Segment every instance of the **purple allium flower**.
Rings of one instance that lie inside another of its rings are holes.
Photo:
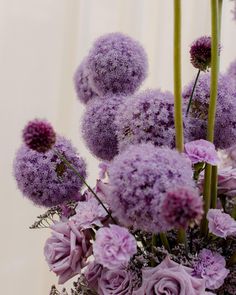
[[[96,234],[96,239],[93,245],[93,251],[96,262],[100,264],[109,269],[117,269],[123,266],[127,265],[130,259],[137,251],[137,246],[135,238],[129,232],[126,228],[111,224],[109,228],[105,227],[99,229]]]
[[[236,93],[236,58],[230,65],[227,71],[228,76],[231,80],[231,82],[233,85]],[[235,2],[236,4],[236,1]],[[235,10],[236,12],[236,9]]]
[[[74,75],[74,83],[76,92],[79,99],[82,103],[86,104],[92,99],[98,96],[98,95],[91,85],[90,78],[88,73],[87,64],[87,59],[85,58],[81,63],[77,69]]]
[[[225,239],[229,236],[236,236],[236,221],[228,214],[224,213],[219,209],[210,209],[208,212],[207,217],[209,224],[209,232],[219,237],[225,238]]]
[[[43,153],[49,150],[55,144],[56,140],[56,134],[53,128],[50,123],[44,120],[40,120],[36,119],[35,120],[28,122],[23,131],[23,140],[28,147],[33,150]]]
[[[218,194],[223,195],[225,195],[231,197],[235,197],[236,195],[236,168],[226,167],[218,170]]]
[[[116,125],[114,121],[118,106],[120,105],[123,99],[122,97],[116,97],[112,96],[103,100],[101,99],[93,100],[88,106],[83,118],[82,129],[83,137],[89,149],[94,155],[103,160],[111,160],[118,152],[118,145],[116,133]]]
[[[107,197],[107,201],[113,213],[112,214],[118,218],[120,222],[126,226],[132,226],[136,229],[140,229],[150,232],[166,231],[166,224],[160,216],[160,204],[169,189],[178,186],[184,186],[195,187],[192,177],[193,174],[190,160],[184,155],[179,154],[177,151],[166,148],[158,148],[149,143],[146,144],[131,145],[122,153],[117,156],[110,165],[109,170],[110,193]]]
[[[133,294],[132,291],[132,277],[131,273],[124,269],[117,269],[113,270],[103,269],[101,276],[98,280],[98,294],[101,295],[106,295],[110,294],[115,295],[129,295]]]
[[[82,201],[78,202],[78,204],[75,210],[76,210],[76,214],[72,217],[72,220],[80,227],[78,228],[87,229],[91,228],[94,226],[102,227],[102,221],[106,218],[107,214],[107,213],[100,203],[93,197],[92,197],[86,201]]]
[[[88,234],[84,231],[80,231],[74,222],[70,220],[66,222],[58,222],[51,226],[52,230],[52,235],[46,242],[44,249],[44,254],[51,271],[53,271],[59,278],[59,285],[64,283],[75,275],[80,273],[82,268],[86,266],[88,256],[92,255],[91,254],[91,245]]]
[[[97,290],[98,286],[98,281],[101,276],[103,268],[103,266],[99,264],[94,261],[90,263],[89,264],[86,269],[84,273],[85,278],[89,288],[91,288],[95,290]]]
[[[205,71],[209,69],[211,65],[211,37],[209,36],[203,36],[201,37],[196,39],[192,44],[190,50],[190,56],[192,65],[196,68],[202,71]],[[220,53],[220,45],[219,47],[219,55]]]
[[[92,85],[100,94],[104,95],[108,93],[117,94],[130,94],[134,93],[146,77],[147,73],[148,63],[146,54],[142,46],[138,42],[127,36],[121,33],[110,33],[97,39],[89,53],[87,63],[89,71],[89,75],[91,79]]]
[[[196,263],[194,264],[194,268],[193,275],[198,277],[201,278],[205,279],[206,284],[206,288],[213,290],[217,289],[223,285],[225,279],[229,273],[229,270],[225,268],[226,264],[224,257],[219,254],[220,253],[214,252],[213,252],[207,249],[203,249],[199,254]]]
[[[193,270],[190,268],[184,266],[173,261],[167,256],[159,265],[154,268],[144,268],[142,274],[142,279],[143,279],[141,287],[136,291],[133,292],[133,295],[158,295],[162,294],[185,295],[201,295],[205,294],[205,280],[191,276]]]
[[[190,159],[193,164],[199,163],[200,162],[204,162],[213,165],[217,165],[219,162],[219,158],[215,149],[215,145],[210,142],[202,139],[198,140],[197,140],[189,142],[185,144],[185,152]]]
[[[180,228],[178,227],[186,228],[191,222],[200,220],[202,216],[203,212],[203,202],[196,189],[181,186],[183,187],[173,188],[168,191],[162,203],[162,215],[164,219],[171,227],[175,227]]]
[[[220,74],[218,88],[218,95],[216,113],[214,144],[218,148],[223,149],[228,148],[236,143],[236,119],[235,115],[236,111],[236,92],[235,92],[228,76]],[[206,139],[207,133],[207,128],[208,110],[210,95],[210,76],[208,73],[201,76],[200,77],[196,86],[189,114],[189,116],[185,118],[185,128],[186,134],[185,134],[187,141],[191,141],[199,139]],[[190,98],[194,82],[192,81],[185,89],[183,93],[184,102],[186,107]]]
[[[117,112],[116,118],[117,134],[119,145],[119,150],[122,150],[131,144],[145,143],[150,142],[157,146],[165,146],[174,147],[175,143],[174,111],[174,100],[173,95],[169,92],[162,92],[159,90],[147,90],[131,97],[121,104]]]
[[[64,203],[65,201],[78,199],[78,193],[83,184],[80,178],[60,160],[52,149],[45,153],[39,153],[30,149],[23,144],[17,152],[14,162],[14,173],[18,186],[22,193],[36,204],[40,206],[51,207]],[[67,139],[58,136],[54,148],[64,155],[70,163],[74,165],[83,177],[86,177],[86,166],[84,160],[77,154],[76,150]]]

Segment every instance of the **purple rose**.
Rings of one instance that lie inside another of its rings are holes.
[[[219,237],[225,238],[228,236],[236,236],[236,221],[228,214],[224,213],[219,209],[210,209],[207,214],[207,218],[209,222],[209,232]]]
[[[198,277],[205,279],[207,289],[217,289],[223,285],[225,279],[229,273],[229,270],[225,268],[226,264],[224,257],[219,254],[220,253],[214,252],[213,252],[207,249],[204,249],[199,253],[197,261],[194,266],[194,270],[193,274]]]
[[[97,290],[98,286],[98,281],[101,276],[103,268],[102,265],[99,264],[93,261],[87,267],[84,273],[87,283],[89,288],[91,288],[95,290]]]
[[[198,140],[197,140],[189,142],[185,144],[185,152],[192,162],[194,164],[201,162],[204,162],[212,165],[216,165],[219,163],[219,159],[213,143],[207,141],[202,139]]]
[[[96,239],[93,245],[93,249],[94,255],[96,262],[101,264],[109,269],[116,269],[121,267],[127,265],[130,259],[137,251],[137,246],[135,238],[129,232],[126,228],[115,225],[110,225],[110,227],[105,227],[98,230],[96,235]]]
[[[230,197],[234,197],[236,194],[236,168],[227,167],[225,168],[219,169],[218,176],[218,192],[219,194],[223,194]]]
[[[100,279],[98,281],[98,294],[101,295],[131,295],[132,293],[132,279],[130,273],[123,269],[114,270],[110,270],[104,269],[102,272]]]
[[[75,275],[80,273],[82,268],[86,265],[86,261],[88,257],[91,253],[91,246],[87,232],[79,231],[74,222],[67,220],[67,222],[61,222],[55,223],[52,227],[52,235],[46,242],[44,249],[44,254],[47,262],[51,270],[59,276],[59,285],[64,283]]]
[[[197,278],[191,276],[192,269],[179,264],[173,261],[172,262],[168,256],[159,265],[154,268],[149,268],[143,269],[143,281],[141,286],[138,290],[133,292],[133,295],[159,295],[163,294],[176,295],[201,295],[205,294],[205,280]]]

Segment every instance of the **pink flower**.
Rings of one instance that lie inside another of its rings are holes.
[[[71,221],[67,220],[67,222],[59,222],[51,226],[52,230],[52,235],[46,242],[44,249],[44,254],[47,262],[50,268],[59,278],[59,285],[64,283],[75,275],[80,273],[82,268],[86,266],[86,261],[88,257],[91,253],[91,246],[88,235],[85,231],[80,231],[72,220]]]
[[[127,265],[130,259],[137,251],[137,246],[135,238],[129,232],[126,228],[115,225],[110,225],[110,227],[100,228],[97,232],[95,241],[93,247],[94,256],[97,263],[99,263],[105,267],[109,269],[116,269],[121,267]]]
[[[142,285],[138,290],[133,292],[133,295],[158,295],[162,294],[181,295],[201,295],[205,294],[205,280],[197,278],[191,276],[192,269],[179,264],[173,261],[167,256],[159,265],[154,268],[144,268],[142,273],[143,277]]]
[[[205,279],[207,288],[212,290],[217,289],[223,285],[225,279],[229,273],[229,270],[225,268],[226,264],[224,257],[217,253],[218,252],[213,252],[207,249],[203,249],[198,255],[198,259],[194,266],[194,270],[193,274],[197,276],[198,277]]]
[[[210,209],[207,214],[207,218],[209,222],[209,232],[219,237],[225,238],[229,236],[236,236],[236,221],[228,214],[224,213],[219,209]]]
[[[202,139],[198,140],[197,140],[189,142],[185,144],[185,152],[192,162],[194,164],[201,162],[204,162],[212,165],[216,165],[219,163],[219,159],[214,145],[212,143]]]
[[[218,175],[218,192],[219,194],[223,194],[227,196],[234,197],[236,194],[236,168],[227,167],[219,170]]]

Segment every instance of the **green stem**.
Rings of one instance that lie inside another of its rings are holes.
[[[236,221],[236,204],[235,204],[232,210],[231,217],[232,215],[232,219],[233,217]]]
[[[212,166],[212,170],[211,183],[211,208],[214,208],[214,210],[217,206],[217,196],[218,180],[218,170],[217,166]]]
[[[228,266],[232,266],[232,265],[236,264],[236,251],[230,258],[227,264]]]
[[[184,141],[183,134],[183,128],[182,109],[182,105],[181,72],[181,0],[174,0],[174,94],[175,100],[174,98],[175,110],[175,120],[176,142],[176,147],[181,153],[183,150],[183,145]]]
[[[186,112],[186,117],[187,117],[189,112],[193,97],[194,93],[197,83],[198,80],[200,75],[201,70],[198,70],[197,76],[196,76],[195,80],[191,94],[188,105]]]
[[[94,191],[89,185],[84,178],[76,168],[58,151],[54,149],[54,151],[57,155],[66,165],[69,168],[77,175],[89,190],[101,205],[110,217],[115,224],[116,222],[109,211],[103,203],[98,196]]]
[[[169,243],[167,237],[165,233],[162,232],[158,235],[160,235],[160,238],[162,243],[166,250],[170,253],[171,251]]]
[[[184,244],[186,251],[187,254],[187,244],[186,231],[182,228],[180,228],[178,232],[178,238],[177,236],[178,242],[178,243],[183,244]]]
[[[222,18],[222,14],[223,0],[218,0],[218,17],[219,33],[219,42],[220,44],[221,36],[221,30]]]

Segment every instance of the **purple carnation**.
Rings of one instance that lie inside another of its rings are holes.
[[[213,252],[207,249],[203,249],[199,254],[196,263],[194,264],[194,268],[193,275],[198,277],[201,278],[205,279],[206,284],[206,288],[213,290],[217,289],[223,285],[225,279],[229,273],[229,270],[225,268],[226,264],[224,257],[217,253],[218,252]]]
[[[103,95],[108,93],[117,94],[130,94],[134,93],[146,77],[147,73],[148,63],[146,54],[142,46],[138,42],[127,36],[121,33],[110,33],[97,39],[89,53],[88,62],[89,75],[91,79],[92,85],[97,91]]]
[[[236,94],[228,77],[220,74],[218,88],[218,95],[216,113],[214,144],[218,148],[223,149],[228,148],[236,143],[236,119],[235,115],[236,111]],[[186,134],[185,134],[187,141],[193,141],[199,139],[206,139],[207,133],[208,110],[210,95],[210,76],[208,73],[201,76],[200,77],[196,86],[189,114],[189,116],[185,118],[185,128]],[[192,81],[185,89],[183,93],[184,103],[186,108],[190,98],[194,82]]]
[[[191,222],[200,220],[202,216],[203,212],[203,202],[196,189],[185,187],[180,187],[178,188],[170,189],[167,193],[163,201],[162,206],[162,215],[164,219],[171,227],[175,227],[180,228],[178,227],[186,228]]]
[[[89,75],[88,73],[87,64],[87,59],[85,58],[81,63],[77,69],[74,75],[74,83],[76,92],[78,97],[82,103],[86,104],[92,99],[98,96],[98,95],[94,89],[92,88]]]
[[[150,142],[157,146],[165,146],[174,147],[175,143],[174,111],[174,100],[173,95],[169,92],[162,92],[159,90],[146,90],[135,96],[133,96],[128,99],[119,107],[116,118],[117,132],[119,146],[119,150],[122,150],[130,144],[146,143]]]
[[[171,188],[178,186],[186,186],[195,187],[192,177],[193,174],[190,160],[176,151],[168,148],[158,148],[149,143],[146,144],[134,145],[129,146],[125,151],[117,156],[109,166],[109,180],[111,191],[107,197],[107,201],[114,215],[118,218],[120,222],[126,226],[132,226],[136,229],[140,229],[150,232],[166,231],[166,224],[160,216],[160,204],[167,191]]]
[[[227,167],[219,169],[218,174],[218,194],[221,195],[225,195],[231,197],[235,197],[236,195],[236,168]]]
[[[44,120],[40,120],[36,119],[34,120],[29,122],[26,126],[23,131],[23,139],[25,143],[30,149],[43,153],[49,150],[55,144],[56,140],[56,134],[53,128],[50,123]]]
[[[58,205],[69,200],[77,200],[78,193],[83,184],[80,178],[60,160],[53,150],[50,150],[43,154],[32,150],[23,144],[17,152],[14,162],[14,173],[18,186],[22,193],[36,204],[41,206],[50,207]],[[83,177],[86,177],[86,166],[84,160],[77,154],[76,150],[67,139],[58,136],[54,148],[64,155],[70,163],[74,165]]]
[[[92,101],[88,106],[83,118],[82,129],[83,137],[89,149],[94,155],[103,160],[111,160],[118,152],[118,145],[116,133],[116,125],[114,121],[115,117],[118,107],[121,103],[123,101],[123,97],[116,97],[112,96],[105,99],[97,99]]]
[[[217,236],[225,239],[229,236],[236,236],[236,221],[228,214],[224,213],[219,209],[210,209],[207,214],[207,218],[209,223],[209,232],[212,233]]]
[[[185,152],[190,159],[193,164],[204,162],[213,165],[217,165],[219,162],[219,158],[215,149],[215,146],[211,142],[201,139],[200,140],[196,140],[185,144]]]
[[[127,265],[130,259],[137,251],[137,247],[135,238],[129,233],[128,229],[113,224],[108,227],[104,227],[99,229],[96,234],[96,239],[93,245],[93,251],[96,262],[100,264],[109,269],[117,269]]]

